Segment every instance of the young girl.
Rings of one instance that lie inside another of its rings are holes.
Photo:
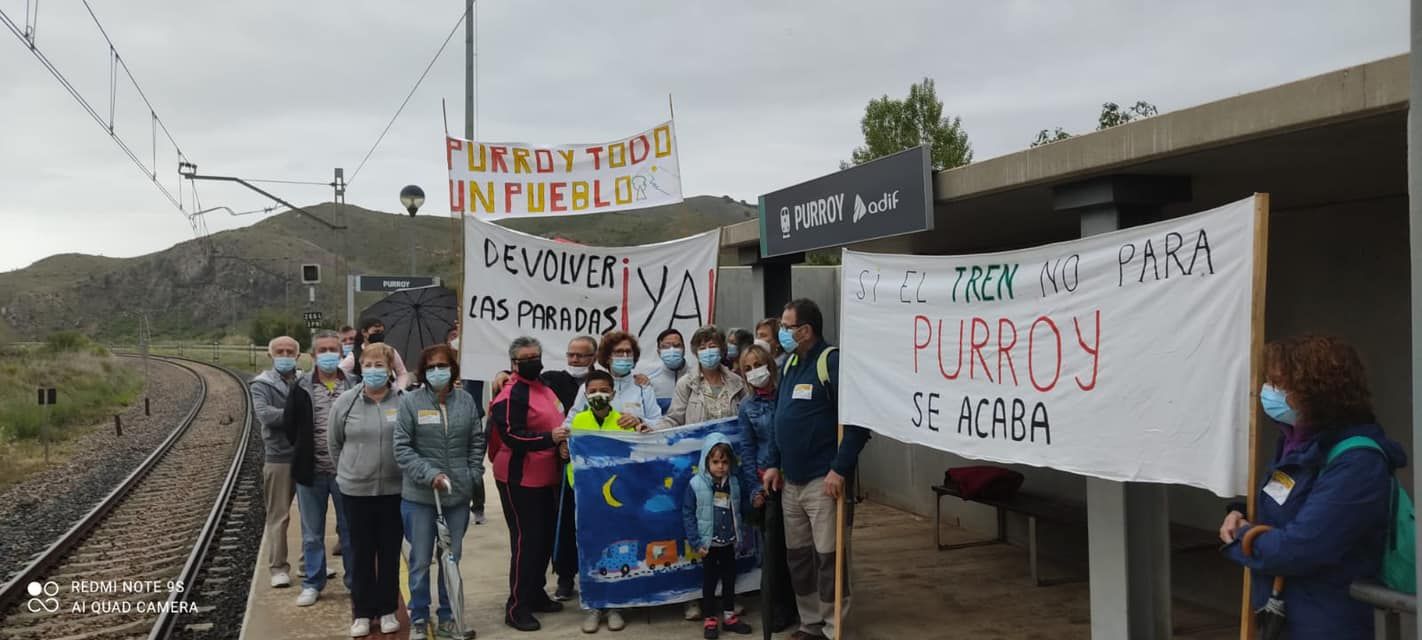
[[[688,484],[682,511],[688,541],[701,557],[704,572],[703,585],[704,638],[716,639],[721,628],[740,634],[751,634],[751,627],[737,616],[734,611],[739,514],[743,509],[741,484],[732,472],[734,453],[728,439],[722,434],[714,433],[705,438],[696,474]],[[714,596],[718,582],[723,590],[719,606]]]

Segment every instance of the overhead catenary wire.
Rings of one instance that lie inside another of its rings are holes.
[[[458,19],[438,50],[429,62],[413,86],[392,117],[350,177],[346,182],[348,188],[354,181],[389,131],[442,54],[464,21],[465,12],[461,11]]]

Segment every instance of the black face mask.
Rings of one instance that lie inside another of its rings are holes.
[[[375,332],[366,337],[365,343],[382,343],[384,340],[384,336],[383,332]]]
[[[536,380],[541,373],[543,368],[543,364],[541,358],[537,359],[528,360],[517,363],[517,370],[519,375],[527,380]]]

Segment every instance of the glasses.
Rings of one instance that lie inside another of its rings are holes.
[[[611,352],[611,355],[616,356],[630,357],[634,355],[634,351],[630,349],[618,349]]]

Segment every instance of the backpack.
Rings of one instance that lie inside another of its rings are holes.
[[[822,351],[817,360],[816,368],[818,379],[821,384],[826,390],[832,402],[835,401],[835,394],[830,385],[830,379],[828,365],[828,359],[830,354],[838,349],[837,347],[829,346]],[[796,361],[798,356],[792,354],[786,361],[781,373],[782,378],[788,373],[789,369]]]
[[[1410,496],[1394,476],[1392,498],[1389,511],[1391,520],[1379,578],[1383,585],[1393,590],[1409,594],[1416,594],[1416,583],[1415,510]],[[1363,436],[1353,436],[1340,441],[1329,450],[1324,468],[1344,452],[1358,448],[1369,448],[1382,452],[1382,448],[1371,438]]]

